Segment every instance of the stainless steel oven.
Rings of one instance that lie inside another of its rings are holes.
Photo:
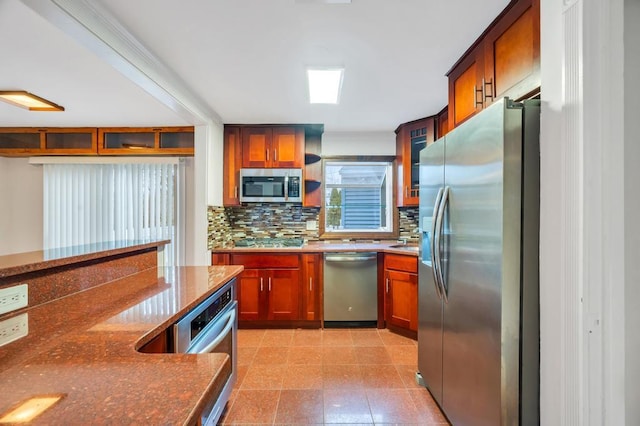
[[[227,374],[226,380],[218,396],[208,403],[202,414],[201,423],[205,425],[216,425],[229,398],[237,379],[237,303],[235,295],[235,279],[227,283],[195,308],[174,325],[174,347],[176,353],[226,353],[230,358],[232,369]]]

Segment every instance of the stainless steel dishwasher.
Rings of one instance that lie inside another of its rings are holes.
[[[363,326],[375,326],[378,314],[377,295],[377,252],[335,252],[337,253],[324,253],[324,327],[348,326],[352,327]]]

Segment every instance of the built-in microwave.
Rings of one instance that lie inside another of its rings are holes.
[[[245,168],[240,170],[240,202],[281,202],[302,203],[302,169],[249,169]]]

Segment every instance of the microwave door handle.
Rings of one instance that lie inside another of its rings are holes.
[[[289,177],[287,174],[284,178],[284,195],[285,201],[288,200],[289,186]]]

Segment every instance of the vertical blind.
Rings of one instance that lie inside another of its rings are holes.
[[[173,242],[165,247],[165,265],[175,265],[177,165],[173,164],[44,164],[44,248],[48,249],[104,242],[161,239],[169,239]]]

